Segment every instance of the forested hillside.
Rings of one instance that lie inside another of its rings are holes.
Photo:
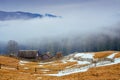
[[[70,54],[74,52],[94,52],[98,51],[111,50],[120,50],[120,44],[119,29],[115,29],[117,30],[113,30],[115,31],[115,35],[107,34],[103,33],[99,34],[94,34],[86,36],[82,35],[78,36],[74,36],[73,38],[73,36],[65,38],[66,37],[62,38],[57,38],[57,37],[53,39],[48,39],[46,38],[39,41],[40,40],[34,41],[29,42],[31,43],[21,44],[18,42],[19,50],[28,50],[26,49],[33,50],[38,50],[41,52],[39,53],[45,54],[43,53],[49,52],[53,54],[54,54],[59,51],[60,51],[64,53],[64,55]],[[7,46],[8,48],[8,43],[2,44],[4,43],[1,43],[0,48],[0,52],[3,53],[7,53],[8,49]]]

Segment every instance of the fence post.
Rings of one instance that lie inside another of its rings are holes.
[[[19,66],[18,65],[16,69],[19,70]]]
[[[97,63],[97,62],[93,63],[95,64],[95,68]]]
[[[37,72],[37,68],[35,68],[35,72]]]
[[[1,66],[2,66],[0,63],[0,68],[1,70]]]

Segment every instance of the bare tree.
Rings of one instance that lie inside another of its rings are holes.
[[[13,40],[9,40],[7,46],[8,54],[16,55],[18,51],[18,43],[17,42]]]

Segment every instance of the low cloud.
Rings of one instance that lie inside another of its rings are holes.
[[[62,40],[63,38],[67,38],[69,39],[79,37],[84,38],[90,36],[92,36],[100,34],[105,34],[113,36],[116,35],[115,31],[112,30],[117,29],[113,26],[116,26],[119,21],[120,21],[118,17],[116,17],[118,12],[118,10],[112,9],[112,10],[107,7],[104,11],[101,7],[95,7],[96,5],[93,7],[90,3],[88,8],[87,4],[83,4],[85,5],[77,5],[72,8],[72,6],[70,7],[72,11],[68,10],[65,11],[61,14],[62,18],[44,18],[40,19],[36,18],[37,19],[23,20],[18,20],[4,21],[0,21],[0,41],[4,41],[6,42],[9,40],[15,40],[19,42],[19,43],[36,42],[41,42],[41,43],[45,41],[45,39],[50,40],[57,40],[61,39]],[[83,40],[82,38],[81,40]],[[110,31],[111,30],[113,31]]]

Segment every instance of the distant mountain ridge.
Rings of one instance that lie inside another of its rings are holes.
[[[24,20],[36,18],[42,18],[46,17],[55,18],[60,17],[52,14],[48,14],[48,13],[43,15],[43,14],[34,13],[26,12],[19,11],[13,12],[0,11],[0,21],[13,20],[23,19]]]

